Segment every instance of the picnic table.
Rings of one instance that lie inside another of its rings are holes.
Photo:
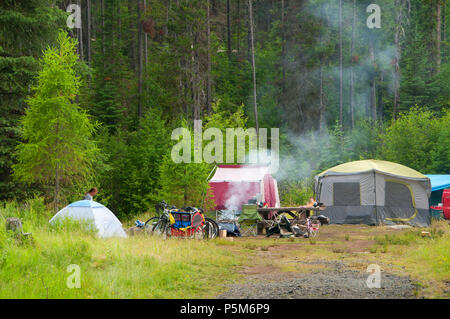
[[[281,214],[286,213],[292,217],[289,221],[294,221],[294,220],[298,222],[302,221],[306,221],[308,211],[312,211],[317,212],[322,211],[326,208],[323,206],[319,206],[315,207],[309,206],[298,206],[294,207],[265,207],[257,208],[257,212],[259,213],[263,220],[262,222],[266,228],[278,223],[280,218]]]
[[[324,210],[326,208],[323,206],[312,207],[310,206],[299,206],[295,207],[271,207],[257,208],[258,213],[265,219],[270,219],[271,216],[269,216],[270,212],[275,212],[278,214],[283,213],[296,212],[298,216],[299,215],[304,214],[305,219],[306,217],[306,212],[309,211],[314,211],[316,212]]]

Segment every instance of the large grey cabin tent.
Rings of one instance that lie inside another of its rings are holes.
[[[322,214],[330,218],[330,223],[341,224],[362,224],[375,225],[406,224],[414,226],[430,226],[429,199],[431,187],[429,178],[415,170],[399,164],[380,160],[361,160],[342,164],[329,169],[315,176],[315,186],[316,200],[323,203],[326,207]]]

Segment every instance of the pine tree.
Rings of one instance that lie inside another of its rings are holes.
[[[204,197],[208,190],[208,183],[207,178],[213,166],[213,165],[205,163],[195,163],[193,160],[189,163],[176,163],[171,157],[172,149],[170,147],[164,156],[160,166],[160,177],[161,185],[160,198],[173,205],[180,207],[189,206],[202,207],[204,203]],[[194,145],[192,137],[190,142],[183,140],[186,145],[191,145],[191,159],[193,159]],[[182,126],[187,129],[186,121],[183,121]],[[193,137],[192,131],[190,136]]]
[[[91,123],[87,115],[75,102],[81,84],[80,79],[75,72],[75,65],[79,62],[76,53],[77,42],[69,38],[63,30],[58,34],[57,47],[50,47],[45,50],[42,60],[43,68],[39,73],[37,86],[33,88],[35,92],[27,101],[28,106],[25,116],[21,119],[22,127],[21,137],[23,141],[17,147],[17,153],[18,163],[13,166],[15,177],[20,181],[27,183],[37,183],[53,186],[55,210],[58,209],[62,187],[74,185],[88,178],[91,173],[96,156],[97,148],[91,137],[95,130],[95,125]]]
[[[118,128],[129,127],[135,117],[125,117],[126,113],[134,115],[135,106],[133,96],[135,92],[135,81],[132,76],[133,72],[130,68],[126,54],[126,45],[125,41],[118,37],[118,33],[116,29],[119,21],[126,18],[132,18],[136,12],[127,12],[125,7],[118,13],[116,12],[121,3],[115,4],[115,2],[97,3],[102,13],[101,19],[102,23],[102,27],[97,31],[99,40],[94,42],[93,51],[92,71],[93,75],[91,89],[88,93],[88,100],[86,101],[89,106],[89,113],[95,116],[95,119],[107,127],[110,132],[115,133]],[[132,32],[124,27],[125,31]]]
[[[13,1],[0,1],[0,128],[0,200],[8,199],[25,192],[17,192],[18,185],[11,180],[11,167],[14,162],[13,153],[19,139],[19,133],[18,124],[20,116],[24,114],[25,104],[24,100],[29,91],[30,87],[33,83],[39,69],[38,58],[44,48],[55,40],[58,28],[64,26],[66,13],[59,9],[54,5],[56,1],[48,0],[15,0]]]
[[[427,54],[428,51],[424,42],[424,35],[416,24],[415,26],[411,26],[411,29],[407,37],[408,44],[404,50],[404,54],[401,60],[400,66],[402,70],[402,75],[400,83],[400,94],[399,111],[406,111],[416,104],[422,106],[427,105],[430,97],[429,93],[430,85],[430,79],[431,75],[428,69],[429,61]]]
[[[107,137],[102,145],[109,157],[109,162],[112,170],[106,171],[102,177],[102,198],[105,198],[112,209],[120,216],[124,216],[130,214],[144,213],[155,204],[160,201],[158,192],[161,187],[160,173],[159,171],[163,156],[166,153],[169,142],[169,136],[166,128],[166,124],[161,117],[161,111],[153,107],[142,119],[140,123],[140,127],[137,131],[130,133],[123,133],[120,129],[112,136]]]

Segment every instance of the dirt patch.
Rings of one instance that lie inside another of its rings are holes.
[[[319,237],[312,240],[305,238],[296,238],[275,240],[275,236],[268,240],[272,242],[264,242],[264,237],[250,238],[237,238],[234,247],[230,247],[234,252],[238,252],[240,248],[250,249],[254,252],[251,257],[252,262],[239,271],[245,277],[238,283],[232,283],[224,285],[224,292],[216,298],[280,298],[284,299],[317,298],[415,298],[415,284],[406,276],[393,274],[391,265],[380,264],[381,268],[381,288],[368,288],[366,282],[369,275],[366,271],[368,265],[374,262],[369,260],[374,258],[369,249],[375,244],[374,237],[390,233],[403,231],[384,227],[378,227],[347,225],[329,225],[321,228]]]
[[[298,263],[321,266],[322,267],[316,267],[314,272],[307,273],[291,272],[287,273],[283,272],[253,275],[249,276],[245,284],[233,284],[224,286],[227,291],[216,297],[223,299],[237,299],[241,298],[246,299],[250,298],[261,299],[267,298],[284,299],[332,298],[355,298],[359,299],[374,298],[414,298],[414,283],[407,277],[401,277],[386,273],[382,273],[381,278],[381,288],[368,288],[366,282],[368,274],[360,271],[353,270],[340,262],[317,260],[319,261],[306,262],[298,261]]]
[[[270,273],[276,272],[280,271],[280,268],[273,265],[256,265],[258,266],[251,267],[247,267],[243,268],[240,272],[245,275],[254,275]]]

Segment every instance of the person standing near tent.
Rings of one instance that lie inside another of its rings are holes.
[[[83,199],[84,200],[90,200],[92,201],[94,196],[98,193],[98,191],[96,187],[94,187],[90,189],[89,192],[86,193]]]

